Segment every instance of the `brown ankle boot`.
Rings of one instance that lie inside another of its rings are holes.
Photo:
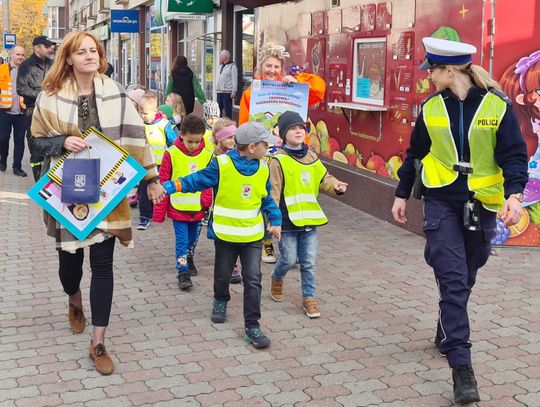
[[[284,298],[283,289],[283,281],[279,281],[271,277],[271,297],[274,301],[278,302],[282,302]]]
[[[89,356],[94,360],[96,369],[99,373],[103,375],[107,375],[111,374],[114,370],[114,365],[112,360],[108,354],[106,349],[104,345],[100,343],[94,347],[91,340],[89,347]]]
[[[71,329],[75,333],[80,333],[84,331],[86,323],[86,319],[82,307],[80,308],[69,302],[68,307],[68,319]]]

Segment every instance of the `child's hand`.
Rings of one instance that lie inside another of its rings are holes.
[[[345,193],[347,189],[348,185],[348,184],[344,182],[338,181],[334,186],[334,188],[336,192]]]
[[[281,226],[273,226],[269,224],[267,227],[267,229],[272,235],[275,239],[279,241],[281,237]]]
[[[178,185],[174,180],[171,180],[164,182],[162,185],[167,195],[170,195],[176,192],[179,192],[177,186]]]

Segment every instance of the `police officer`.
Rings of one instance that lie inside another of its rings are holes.
[[[52,41],[45,36],[41,35],[34,38],[32,43],[33,47],[33,54],[21,64],[17,78],[17,89],[19,96],[23,96],[27,109],[26,113],[27,125],[27,132],[26,137],[30,152],[30,161],[35,181],[37,181],[40,177],[43,160],[42,154],[32,144],[32,138],[30,133],[31,121],[36,99],[41,89],[41,85],[47,72],[51,66],[53,62],[49,57],[53,54],[56,43]]]
[[[427,57],[418,69],[428,69],[428,77],[436,87],[436,92],[425,101],[412,134],[406,160],[398,172],[400,180],[396,190],[392,213],[397,223],[406,223],[406,204],[415,180],[415,159],[423,164],[421,172],[424,201],[424,220],[423,227],[426,237],[425,260],[433,268],[440,295],[436,342],[440,353],[445,355],[452,370],[454,396],[456,404],[465,404],[480,400],[471,360],[469,336],[470,332],[467,305],[478,269],[486,263],[491,251],[491,240],[495,234],[497,211],[506,225],[516,224],[521,216],[522,193],[528,178],[526,147],[510,103],[497,84],[482,67],[471,63],[476,48],[470,44],[425,37],[423,41]]]

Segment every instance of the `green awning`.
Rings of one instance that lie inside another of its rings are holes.
[[[168,0],[168,6],[167,11],[170,12],[190,13],[201,14],[212,13],[214,9],[214,4],[212,0]]]

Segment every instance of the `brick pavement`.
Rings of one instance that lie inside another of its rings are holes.
[[[321,199],[331,223],[320,229],[319,283],[322,317],[311,321],[302,314],[298,271],[291,271],[285,286],[286,301],[277,304],[269,298],[270,266],[264,265],[262,327],[272,340],[270,350],[256,351],[242,342],[241,286],[233,286],[228,323],[221,325],[211,323],[213,245],[203,236],[196,259],[200,273],[190,294],[176,288],[171,224],[154,224],[145,232],[136,231],[136,250],[130,250],[117,246],[115,257],[115,293],[107,345],[116,363],[116,372],[107,378],[96,373],[86,353],[90,329],[77,336],[69,331],[66,319],[66,301],[57,276],[57,258],[52,239],[46,237],[39,211],[24,195],[32,180],[13,177],[10,171],[0,174],[0,406],[8,406],[276,406],[451,406],[450,370],[431,344],[436,318],[436,291],[431,271],[423,261],[423,239],[328,198]],[[485,407],[540,406],[540,338],[538,316],[540,309],[540,284],[538,276],[538,251],[499,250],[481,271],[471,304],[473,356],[483,402],[478,404]],[[83,290],[85,309],[89,315],[88,293],[89,273],[84,273]]]

